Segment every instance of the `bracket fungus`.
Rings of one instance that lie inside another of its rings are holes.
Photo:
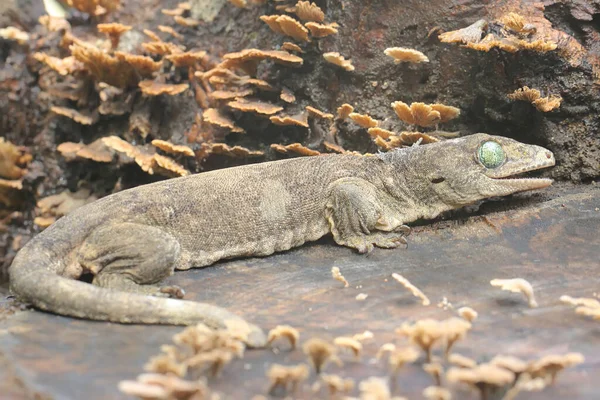
[[[266,102],[259,100],[253,99],[239,98],[226,104],[232,109],[244,112],[250,112],[261,115],[268,116],[275,114],[283,110],[283,107],[278,106],[271,103]]]
[[[567,368],[583,363],[585,359],[583,355],[579,353],[569,353],[562,355],[550,355],[543,357],[540,359],[532,362],[528,365],[527,372],[534,378],[542,377],[553,384],[555,383],[558,373]]]
[[[310,32],[312,37],[317,38],[322,38],[328,36],[339,33],[337,28],[339,26],[335,23],[326,24],[322,24],[315,22],[309,22],[304,25],[310,30]]]
[[[190,157],[194,157],[194,152],[190,147],[183,145],[177,145],[170,142],[158,139],[155,139],[150,143],[154,146],[168,153],[176,155],[182,155]]]
[[[529,307],[534,308],[539,307],[535,299],[534,291],[532,286],[527,280],[520,278],[515,278],[513,279],[494,279],[490,281],[491,286],[499,287],[503,290],[508,291],[515,293],[520,293],[524,295],[528,301]]]
[[[438,124],[441,120],[441,114],[432,108],[432,106],[419,102],[415,102],[410,105],[400,101],[392,102],[391,105],[399,119],[411,125],[417,125],[423,127],[429,127]]]
[[[103,142],[99,139],[87,145],[82,143],[64,142],[57,146],[57,151],[68,161],[72,161],[78,159],[85,159],[103,163],[110,163],[113,159],[113,154]]]
[[[432,351],[434,346],[442,340],[444,339],[444,331],[441,322],[433,319],[423,319],[417,321],[413,324],[405,323],[399,328],[395,332],[401,336],[404,336],[409,338],[411,342],[419,346],[426,354],[426,359],[429,363],[432,358]]]
[[[292,350],[295,349],[299,339],[299,334],[298,330],[288,325],[279,325],[269,331],[267,341],[268,344],[272,344],[276,341],[281,338],[287,339],[290,345]]]
[[[301,23],[289,16],[285,15],[282,15],[277,17],[275,21],[279,26],[280,30],[286,35],[300,41],[309,42],[310,40],[308,36],[309,31]]]
[[[422,291],[401,275],[393,272],[392,276],[395,280],[401,284],[412,293],[413,296],[417,297],[422,300],[422,305],[427,306],[431,304],[429,299]]]
[[[251,150],[241,146],[229,146],[224,143],[204,143],[200,146],[205,154],[214,154],[223,155],[236,158],[256,157],[260,157],[264,156],[264,152],[256,150]]]
[[[493,395],[514,382],[515,380],[515,374],[505,369],[489,364],[481,364],[471,368],[458,368],[454,367],[450,368],[446,374],[447,381],[451,383],[463,383],[479,390],[482,400],[487,400]]]
[[[239,133],[243,133],[246,131],[235,124],[234,121],[227,116],[222,113],[217,109],[213,108],[209,108],[203,112],[202,117],[203,121],[216,126],[230,130],[232,132]]]
[[[328,392],[330,398],[335,398],[340,395],[344,394],[348,395],[354,388],[355,382],[352,378],[348,378],[344,379],[338,375],[328,374],[321,374],[321,381],[326,385]]]
[[[103,24],[98,24],[97,27],[98,31],[107,35],[111,43],[112,49],[117,49],[121,35],[131,30],[132,28],[131,26],[125,25],[118,23],[105,23]]]
[[[329,361],[333,361],[339,364],[342,362],[337,358],[335,346],[322,339],[316,338],[312,338],[303,344],[303,351],[309,358],[311,364],[317,374],[320,374],[324,367]]]
[[[306,1],[297,1],[295,8],[295,13],[300,20],[304,21],[323,22],[325,19],[325,15],[321,8],[317,6],[314,2]]]
[[[351,337],[345,337],[336,337],[334,340],[334,345],[342,349],[346,349],[352,352],[352,353],[357,361],[360,357],[363,347],[361,342]]]
[[[270,120],[273,124],[283,126],[300,126],[305,128],[309,128],[307,117],[307,112],[302,112],[293,116],[286,115],[282,115],[270,116]]]
[[[373,128],[377,126],[378,126],[379,122],[368,115],[364,114],[359,114],[353,112],[349,114],[349,118],[353,121],[360,126],[364,128]]]
[[[346,279],[342,274],[339,267],[334,267],[336,266],[332,267],[331,272],[332,278],[342,283],[343,283],[345,288],[349,287],[349,283]]]
[[[541,92],[536,89],[530,88],[527,86],[525,86],[516,90],[512,93],[507,95],[508,98],[512,100],[517,100],[530,102],[533,105],[541,112],[549,112],[560,107],[562,100],[560,96],[552,94],[546,97],[541,97]]]
[[[286,394],[293,393],[297,390],[298,385],[307,379],[309,375],[308,367],[304,364],[299,364],[295,366],[285,366],[277,364],[272,364],[270,368],[267,372],[267,377],[269,378],[270,384],[268,391],[269,394],[274,394],[277,389],[282,389]]]
[[[97,122],[99,117],[97,112],[92,112],[80,111],[64,107],[53,106],[49,109],[54,113],[66,117],[82,125],[92,125]]]
[[[414,49],[399,47],[392,47],[384,50],[384,54],[394,59],[394,62],[397,64],[405,62],[416,64],[426,62],[430,62],[427,56],[421,52]]]
[[[311,149],[299,143],[294,143],[287,145],[275,144],[271,144],[270,148],[280,153],[285,154],[294,153],[303,156],[317,156],[321,154],[320,152]]]
[[[173,96],[182,93],[188,89],[189,89],[189,84],[186,83],[182,84],[170,84],[162,83],[150,80],[145,80],[139,82],[138,86],[140,87],[142,93],[147,96],[156,96],[165,94]]]
[[[346,60],[340,53],[336,52],[329,52],[323,54],[323,58],[329,63],[340,67],[347,71],[354,71],[355,67],[352,64],[351,60]]]
[[[460,316],[466,320],[470,322],[472,322],[478,317],[478,313],[473,309],[469,307],[462,307],[457,310],[457,311]]]

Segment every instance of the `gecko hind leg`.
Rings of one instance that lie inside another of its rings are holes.
[[[180,246],[178,241],[171,235],[158,228],[132,223],[120,223],[100,227],[92,232],[86,239],[78,251],[76,257],[81,266],[93,273],[94,277],[92,284],[102,287],[117,290],[162,297],[173,297],[180,298],[184,297],[184,290],[176,286],[163,286],[157,285],[161,280],[173,274],[175,266],[180,256]]]
[[[405,238],[409,233],[411,229],[401,223],[399,214],[393,211],[395,206],[394,201],[390,196],[383,192],[367,181],[357,178],[345,178],[333,183],[325,212],[335,241],[339,244],[356,249],[360,253],[369,253],[375,246],[383,248],[394,248],[407,243]]]

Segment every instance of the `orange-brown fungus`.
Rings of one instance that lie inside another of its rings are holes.
[[[384,53],[395,60],[393,61],[397,64],[404,62],[414,63],[416,64],[418,63],[429,62],[429,58],[421,52],[414,49],[399,47],[394,47],[385,49]]]
[[[557,374],[564,369],[583,363],[585,359],[583,355],[579,353],[569,353],[562,355],[549,355],[530,363],[526,371],[534,378],[540,377],[548,380],[552,383],[555,383]]]
[[[189,84],[169,84],[161,83],[149,80],[145,80],[138,83],[141,89],[142,93],[148,96],[156,96],[164,94],[171,95],[171,96],[179,94],[185,91],[189,88]]]
[[[230,62],[234,65],[237,63],[243,63],[247,61],[258,61],[268,59],[280,64],[288,66],[297,67],[301,66],[303,63],[303,59],[297,56],[284,51],[272,50],[245,49],[239,52],[224,54],[223,59]]]
[[[268,336],[267,343],[271,344],[281,338],[285,338],[290,343],[291,349],[295,349],[299,339],[299,334],[298,330],[288,325],[279,325],[269,331]]]
[[[401,275],[397,273],[392,273],[392,277],[403,286],[411,292],[413,296],[417,297],[422,300],[422,305],[426,306],[431,304],[429,298],[419,289],[415,286],[407,279]]]
[[[83,64],[85,67],[98,81],[103,82],[115,87],[122,88],[135,85],[138,81],[137,75],[132,67],[128,63],[113,56],[97,48],[87,44],[80,42],[72,44],[69,48],[73,57]]]
[[[97,113],[81,112],[77,110],[64,107],[52,106],[50,110],[56,114],[69,118],[73,120],[78,123],[84,125],[91,125],[97,122],[98,118]]]
[[[138,376],[136,381],[125,380],[119,382],[118,389],[125,394],[146,400],[171,399],[205,399],[214,398],[206,384],[203,380],[198,380],[190,381],[184,380],[177,376],[169,374],[145,373]]]
[[[531,88],[525,86],[518,89],[514,92],[512,94],[508,94],[507,97],[512,100],[517,100],[530,102],[533,105],[540,111],[544,112],[548,112],[560,107],[562,101],[561,97],[556,95],[552,95],[542,98],[539,90]]]
[[[260,17],[260,21],[261,20],[267,24],[273,32],[283,35],[285,35],[284,31],[281,28],[278,22],[277,21],[277,17],[278,19],[279,15],[274,15],[266,16],[268,15],[264,15]]]
[[[392,136],[396,135],[394,132],[380,128],[376,127],[373,127],[368,129],[368,134],[374,138],[379,137],[383,139],[388,139]]]
[[[144,29],[143,32],[146,36],[147,36],[153,41],[158,42],[162,42],[162,39],[154,32],[148,29]]]
[[[115,10],[120,6],[120,0],[65,0],[65,3],[69,6],[74,8],[82,12],[87,13],[94,16],[99,16]]]
[[[401,336],[404,336],[409,338],[411,342],[419,346],[426,354],[426,359],[429,363],[432,358],[432,351],[434,346],[443,340],[445,336],[444,329],[441,322],[433,319],[423,319],[417,321],[413,324],[405,323],[399,328],[395,332]]]
[[[277,17],[276,21],[280,28],[284,34],[293,38],[297,40],[308,42],[309,41],[308,34],[308,29],[304,27],[301,23],[289,16],[285,15],[280,15],[282,16]]]
[[[296,52],[299,53],[304,53],[304,51],[297,45],[293,43],[289,42],[284,42],[281,47],[283,50]]]
[[[364,114],[352,113],[350,113],[349,116],[355,123],[364,128],[372,128],[377,126],[379,122],[368,115]]]
[[[109,163],[113,161],[113,154],[104,144],[101,139],[99,139],[87,145],[80,143],[65,142],[56,147],[57,149],[68,162],[78,158],[91,160],[96,162]]]
[[[351,351],[355,358],[359,360],[362,350],[363,346],[362,346],[361,342],[351,337],[338,337],[334,339],[334,345],[340,348],[345,349]]]
[[[167,141],[156,139],[150,143],[154,146],[168,153],[179,155],[190,156],[190,157],[194,156],[194,152],[190,147],[183,145],[177,145]]]
[[[11,179],[19,179],[26,173],[25,169],[22,169],[19,165],[24,163],[25,159],[21,149],[10,142],[1,137],[0,138],[0,177]]]
[[[271,122],[276,125],[287,126],[293,125],[307,128],[309,127],[307,119],[307,112],[302,112],[302,113],[292,116],[285,115],[271,116],[270,119]]]
[[[326,113],[311,106],[306,106],[305,110],[309,112],[309,116],[317,118],[332,120],[334,118],[333,114],[327,113]]]
[[[212,100],[222,101],[223,100],[232,100],[241,97],[245,97],[253,94],[255,90],[249,89],[243,89],[238,91],[222,90],[217,90],[210,93],[209,96]]]
[[[294,366],[285,366],[273,363],[267,373],[270,383],[270,385],[268,390],[269,394],[274,394],[277,389],[283,390],[286,394],[295,392],[300,384],[308,378],[309,374],[308,368],[305,364],[301,364]]]
[[[336,355],[336,349],[333,345],[326,341],[318,338],[311,338],[303,344],[303,351],[308,357],[317,374],[319,374],[327,363],[329,361],[339,361]]]
[[[233,146],[231,147],[223,143],[203,143],[201,147],[209,153],[224,155],[232,157],[257,157],[264,156],[264,152],[260,151],[255,151],[239,146]]]
[[[242,128],[237,126],[229,117],[221,113],[218,109],[211,108],[204,111],[202,116],[204,121],[212,125],[215,125],[229,130],[238,133],[242,133],[246,132]]]
[[[336,119],[340,120],[344,120],[354,111],[354,107],[352,105],[345,103],[339,107],[338,106]]]
[[[153,154],[153,162],[154,164],[153,169],[158,173],[165,176],[170,176],[172,177],[189,175],[189,171],[188,171],[182,166],[173,160],[167,157],[157,154]]]
[[[176,30],[169,26],[162,25],[158,25],[157,27],[161,32],[166,33],[176,38],[176,39],[183,40],[184,38],[184,36],[178,33]]]
[[[200,21],[196,20],[192,18],[185,18],[181,16],[175,16],[173,17],[174,21],[178,24],[185,27],[195,27],[199,25],[200,25]]]
[[[304,146],[299,143],[294,143],[289,145],[271,144],[271,148],[281,153],[287,154],[291,152],[299,155],[306,156],[315,156],[320,155],[320,152],[310,149]]]
[[[184,51],[184,47],[176,45],[172,43],[159,41],[153,41],[151,42],[142,43],[142,48],[148,53],[162,56],[181,53]]]
[[[429,386],[423,390],[423,396],[428,400],[451,400],[452,396],[451,392],[447,389],[440,386]]]
[[[451,383],[463,383],[477,389],[481,392],[482,399],[487,399],[488,393],[511,384],[515,381],[515,374],[505,369],[489,364],[481,364],[471,368],[458,368],[454,367],[450,368],[446,374],[446,380]]]
[[[337,375],[322,374],[321,379],[325,384],[327,388],[330,398],[338,398],[339,395],[348,394],[354,389],[355,383],[353,379],[349,378],[345,379]]]
[[[272,115],[284,109],[282,107],[269,103],[258,100],[252,100],[241,98],[230,102],[227,105],[231,108],[244,112],[251,112],[256,113],[262,115]]]
[[[141,77],[146,78],[152,77],[153,73],[154,73],[160,70],[162,66],[162,61],[155,61],[151,58],[146,56],[137,55],[116,51],[114,54],[117,59],[124,61],[132,67]]]
[[[440,114],[440,123],[444,123],[456,118],[460,115],[460,109],[455,107],[449,106],[442,104],[437,103],[430,105],[432,109]]]
[[[538,307],[538,305],[535,299],[534,292],[532,285],[526,280],[521,278],[516,278],[512,279],[494,279],[490,281],[491,286],[499,287],[503,290],[512,292],[517,293],[522,293],[526,297],[528,301],[529,307],[533,308]]]
[[[196,63],[201,61],[206,55],[206,51],[192,51],[188,52],[173,54],[166,56],[165,58],[173,63],[174,66],[179,67],[193,67]]]
[[[339,267],[335,267],[334,265],[331,270],[332,277],[336,280],[342,283],[343,283],[345,288],[349,287],[349,283],[346,279],[342,274]]]
[[[497,21],[504,25],[508,28],[517,33],[524,34],[532,34],[536,32],[536,29],[534,25],[527,23],[526,19],[522,16],[513,12],[504,15]]]
[[[311,35],[316,38],[321,38],[329,36],[338,33],[337,24],[322,24],[315,22],[309,22],[304,25],[310,30]]]
[[[55,57],[50,56],[44,53],[33,53],[33,57],[37,60],[44,63],[55,71],[64,76],[71,75],[76,72],[83,70],[84,66],[81,62],[78,61],[72,56],[67,57],[62,59]]]
[[[116,49],[118,47],[120,36],[124,33],[132,29],[132,26],[125,25],[118,23],[105,23],[103,24],[98,24],[97,27],[98,31],[105,34],[109,37],[113,49]]]
[[[281,92],[280,97],[282,100],[288,103],[294,103],[296,100],[296,98],[292,91],[289,89],[284,87]]]
[[[342,68],[347,71],[354,71],[355,69],[350,60],[346,60],[340,53],[336,52],[329,52],[323,54],[324,59],[329,63],[336,65]]]
[[[444,33],[438,36],[441,42],[450,43],[476,43],[480,41],[482,37],[484,32],[488,27],[488,22],[482,19],[477,21],[473,24],[465,28],[457,30]]]
[[[298,1],[296,5],[295,12],[299,19],[305,21],[324,22],[325,18],[324,12],[313,2],[307,1]]]
[[[432,107],[423,103],[412,103],[409,108],[407,104],[400,101],[396,101],[391,104],[399,119],[409,124],[425,127],[429,127],[438,123],[441,121],[441,116],[439,112],[434,110]]]

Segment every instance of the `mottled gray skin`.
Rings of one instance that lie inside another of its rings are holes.
[[[375,156],[333,155],[292,159],[220,170],[146,185],[111,195],[78,209],[55,223],[28,243],[17,255],[9,271],[12,292],[21,299],[41,309],[69,316],[117,322],[185,325],[202,322],[214,328],[247,327],[249,345],[261,346],[265,337],[259,328],[216,306],[162,297],[182,297],[183,291],[176,287],[161,287],[154,285],[175,270],[206,266],[222,259],[245,256],[264,256],[314,241],[331,232],[336,242],[364,253],[377,247],[394,248],[404,243],[408,230],[405,224],[422,218],[430,219],[440,214],[484,199],[548,186],[552,181],[545,179],[500,179],[519,173],[555,165],[552,153],[540,147],[521,144],[511,139],[478,134],[463,138],[400,150]],[[496,169],[487,169],[477,159],[477,148],[489,139],[498,142],[507,154],[507,161]],[[93,285],[76,280],[86,271],[94,275]]]

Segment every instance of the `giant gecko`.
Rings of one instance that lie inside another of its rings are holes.
[[[182,297],[183,292],[179,287],[158,285],[161,280],[179,270],[208,266],[220,260],[235,257],[264,256],[290,249],[332,233],[335,243],[366,253],[376,247],[395,248],[405,243],[409,229],[406,224],[419,219],[433,219],[441,213],[475,203],[484,199],[547,187],[552,183],[551,179],[514,177],[521,173],[551,166],[556,162],[551,152],[539,146],[523,144],[511,139],[479,133],[459,138],[367,156],[335,154],[275,161],[218,170],[145,185],[113,194],[82,207],[62,218],[34,238],[19,251],[9,270],[11,291],[20,299],[40,309],[68,316],[124,323],[168,324],[181,325],[203,323],[214,328],[245,327],[246,341],[250,346],[261,346],[265,340],[262,329],[215,305],[164,297]],[[78,280],[84,273],[93,275],[92,284]]]

